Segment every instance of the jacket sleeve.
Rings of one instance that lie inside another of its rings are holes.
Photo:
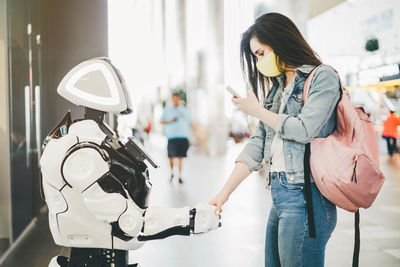
[[[321,129],[330,118],[335,108],[340,97],[339,80],[337,73],[331,68],[327,66],[322,66],[315,74],[312,81],[307,100],[301,110],[297,117],[286,114],[279,114],[275,130],[279,137],[283,139],[290,140],[305,144],[310,142],[315,137],[316,137]]]
[[[246,144],[242,152],[238,156],[234,162],[242,162],[246,164],[251,171],[256,171],[262,167],[261,163],[264,156],[265,132],[264,124],[260,121],[257,129],[254,135],[253,134]]]

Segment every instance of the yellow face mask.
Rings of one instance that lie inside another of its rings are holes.
[[[276,56],[274,52],[272,51],[259,61],[257,62],[256,66],[259,71],[264,75],[268,77],[275,77],[281,74],[281,73],[278,68],[276,60]]]

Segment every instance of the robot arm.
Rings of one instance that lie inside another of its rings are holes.
[[[111,224],[114,224],[113,231],[117,223],[119,232],[118,238],[122,238],[129,239],[137,237],[138,241],[144,241],[156,239],[162,239],[174,235],[186,235],[203,233],[217,228],[221,225],[219,221],[220,217],[214,214],[215,207],[204,203],[200,203],[193,208],[148,207],[147,209],[140,209],[133,200],[129,198],[127,192],[125,195],[115,192],[106,192],[101,186],[103,179],[112,179],[117,180],[109,170],[108,160],[107,156],[102,149],[95,144],[91,143],[79,143],[75,147],[71,148],[63,164],[63,176],[66,183],[80,191],[85,205],[93,214],[99,220],[106,221]]]
[[[143,235],[138,237],[138,241],[144,241],[156,239],[162,239],[174,235],[187,235],[204,233],[217,228],[221,226],[219,215],[214,215],[215,207],[204,203],[198,203],[192,210],[187,207],[183,208],[151,207],[149,207],[146,211],[144,218],[144,222]]]
[[[217,228],[221,226],[220,219],[220,215],[215,215],[215,207],[201,202],[191,209],[188,207],[180,208],[158,207],[150,207],[145,210],[140,209],[132,200],[124,199],[121,195],[114,193],[105,193],[96,183],[87,190],[83,193],[84,201],[87,206],[94,214],[99,219],[107,220],[109,223],[118,222],[119,227],[123,232],[127,239],[137,237],[137,241],[144,241],[160,239],[175,235],[187,235],[204,233]]]

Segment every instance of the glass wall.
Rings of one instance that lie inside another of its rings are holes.
[[[0,157],[0,257],[9,246],[10,242],[10,165],[10,156],[8,152],[9,148],[9,118],[8,89],[8,56],[7,17],[7,1],[0,1],[0,149],[4,151]]]
[[[7,32],[5,40],[8,48],[8,53],[5,65],[8,70],[9,131],[5,136],[10,140],[10,187],[11,201],[7,201],[10,207],[10,238],[0,238],[0,256],[19,237],[34,218],[45,212],[44,203],[40,196],[40,176],[39,163],[42,141],[47,134],[62,118],[67,111],[71,110],[74,119],[82,118],[83,108],[76,106],[61,98],[57,93],[56,89],[61,80],[70,69],[81,62],[90,58],[107,56],[107,1],[86,1],[74,0],[70,1],[56,0],[13,0],[4,2],[7,25]]]
[[[8,2],[9,65],[10,105],[11,166],[11,174],[12,240],[15,240],[38,212],[42,204],[39,193],[39,180],[38,157],[40,145],[40,94],[39,63],[40,43],[36,41],[39,35],[38,30],[38,24],[39,10],[36,1],[25,1],[17,0]]]

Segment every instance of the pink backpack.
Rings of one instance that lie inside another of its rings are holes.
[[[360,241],[359,230],[359,208],[367,208],[371,206],[382,186],[385,178],[379,168],[379,160],[377,138],[373,125],[362,107],[354,105],[340,83],[340,87],[342,94],[341,98],[337,106],[337,121],[336,128],[332,134],[325,138],[315,138],[311,140],[310,146],[306,145],[305,164],[305,194],[310,225],[310,231],[315,237],[315,228],[312,216],[314,212],[308,207],[312,205],[312,199],[307,199],[307,181],[310,171],[316,185],[323,196],[339,207],[351,212],[356,212],[355,217],[355,242],[353,258],[353,266],[358,266],[358,261]],[[306,102],[308,94],[314,75],[321,65],[313,70],[305,81],[303,93],[304,102]]]
[[[360,208],[367,208],[371,206],[382,186],[385,178],[379,168],[379,159],[377,139],[373,125],[362,107],[354,105],[346,93],[341,86],[342,96],[337,106],[337,124],[336,129],[332,134],[325,138],[314,138],[311,142],[310,166],[313,179],[319,190],[326,198],[339,207],[351,212],[355,212]],[[313,77],[320,65],[312,71],[305,82],[303,94],[304,102],[307,100],[308,93],[311,83]]]

